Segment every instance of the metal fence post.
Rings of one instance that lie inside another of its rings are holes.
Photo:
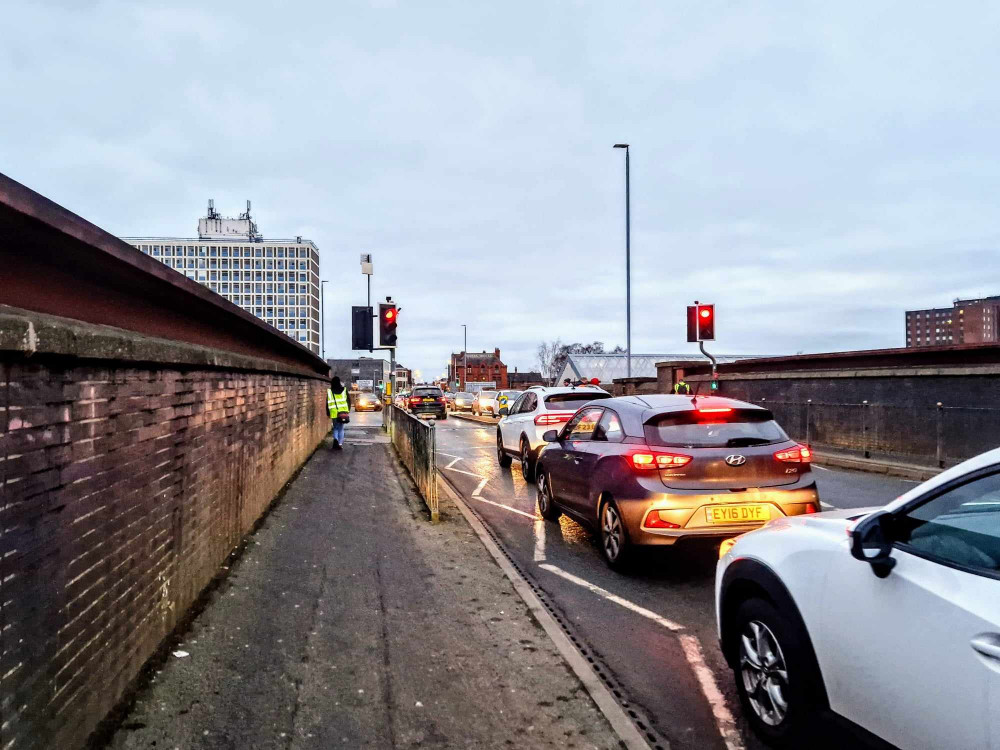
[[[943,453],[943,402],[937,402],[936,419],[936,458],[938,467],[943,468],[945,465]]]
[[[863,453],[865,458],[870,458],[871,455],[869,447],[868,428],[868,410],[869,402],[865,399],[862,403],[862,437]]]
[[[428,453],[428,481],[429,485],[428,490],[428,503],[430,511],[432,524],[439,522],[439,509],[437,487],[436,458],[436,424],[433,420],[430,422],[429,439],[430,447]]]

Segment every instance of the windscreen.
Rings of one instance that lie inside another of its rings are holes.
[[[603,392],[596,392],[580,391],[549,395],[544,400],[546,409],[557,411],[575,411],[584,405],[590,402],[610,398],[610,394]]]
[[[784,442],[790,439],[774,420],[771,412],[759,409],[736,409],[725,413],[705,413],[694,410],[679,412],[671,412],[654,417],[646,422],[644,429],[646,440],[651,445],[694,448],[701,447],[721,448],[730,447],[746,447]]]
[[[439,388],[416,388],[413,392],[413,396],[418,396],[425,397],[429,396],[434,397],[438,397],[443,396],[443,391]]]

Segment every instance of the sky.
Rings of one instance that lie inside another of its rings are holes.
[[[696,351],[685,339],[685,306],[696,299],[717,304],[717,352],[775,354],[902,346],[905,310],[949,305],[954,298],[999,294],[1000,90],[999,4],[986,2],[628,2],[460,1],[175,2],[12,0],[0,28],[0,171],[119,236],[192,236],[211,196],[223,215],[235,216],[249,198],[264,237],[306,236],[318,244],[329,295],[325,307],[327,357],[350,357],[350,307],[367,299],[358,256],[374,255],[373,302],[389,294],[401,305],[398,359],[428,379],[441,375],[467,324],[469,351],[500,349],[509,368],[537,369],[535,351],[542,340],[625,342],[624,154],[612,144],[631,143],[632,350],[640,354]]]

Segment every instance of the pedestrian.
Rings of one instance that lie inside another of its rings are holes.
[[[688,383],[684,380],[680,380],[674,385],[673,392],[678,395],[691,393],[691,389]]]
[[[349,402],[347,392],[337,375],[331,379],[331,386],[327,392],[327,399],[329,416],[332,420],[333,446],[334,450],[339,450],[343,447],[345,425],[349,420]]]
[[[570,387],[571,385],[571,381],[568,377],[564,379],[563,384],[564,387]]]

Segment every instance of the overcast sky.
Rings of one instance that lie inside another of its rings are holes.
[[[543,338],[625,344],[624,155],[613,143],[632,144],[633,351],[685,352],[684,306],[696,298],[717,303],[718,352],[790,353],[903,345],[904,309],[948,305],[955,296],[1000,294],[998,195],[1000,191],[1000,6],[994,3],[842,2],[439,2],[134,2],[12,0],[0,26],[0,170],[117,235],[191,236],[210,196],[224,215],[238,214],[249,197],[264,237],[305,235],[319,244],[329,295],[326,306],[328,356],[350,356],[349,307],[366,301],[358,254],[374,255],[373,295],[391,294],[401,305],[399,359],[429,378],[440,374],[469,324],[469,350],[500,348],[510,368],[531,369]]]

